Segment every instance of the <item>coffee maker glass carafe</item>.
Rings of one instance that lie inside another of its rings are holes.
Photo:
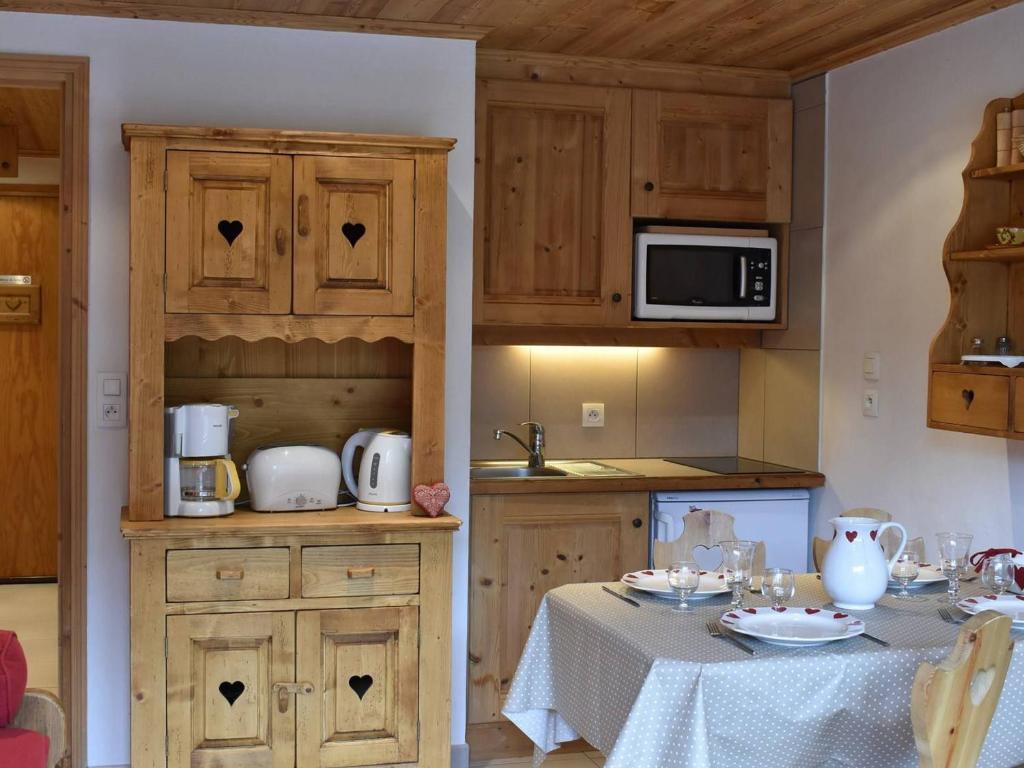
[[[180,459],[180,474],[181,496],[182,500],[197,500],[202,501],[232,499],[236,498],[240,483],[234,462],[228,459],[219,458],[215,459]]]

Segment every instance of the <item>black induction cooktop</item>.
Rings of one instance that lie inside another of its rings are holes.
[[[678,457],[665,459],[666,461],[702,470],[726,475],[745,474],[792,473],[804,471],[795,468],[737,456],[722,456],[720,457]]]

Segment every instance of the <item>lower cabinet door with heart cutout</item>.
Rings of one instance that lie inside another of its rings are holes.
[[[291,704],[283,711],[273,690],[275,683],[295,680],[294,612],[171,616],[167,618],[167,767],[174,768],[291,768],[295,765],[295,711]]]
[[[304,768],[385,765],[417,761],[418,683],[418,610],[416,606],[303,611],[297,613],[297,678],[314,682],[314,695],[297,697],[297,765]]]

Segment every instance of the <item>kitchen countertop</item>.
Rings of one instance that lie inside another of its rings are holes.
[[[594,477],[540,477],[497,479],[475,479],[470,482],[471,495],[486,495],[524,493],[608,492],[633,492],[788,488],[810,488],[823,486],[826,478],[822,473],[799,470],[781,473],[723,475],[655,458],[640,459],[591,459],[596,462],[634,473],[628,476]],[[564,463],[571,460],[553,459],[548,461],[548,465]]]

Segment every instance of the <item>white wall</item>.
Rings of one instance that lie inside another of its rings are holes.
[[[816,517],[818,536],[826,532],[828,518],[844,508],[873,505],[890,511],[934,551],[934,533],[947,528],[974,532],[976,547],[1024,542],[1024,527],[1014,525],[1024,503],[1024,455],[1019,444],[1000,439],[926,429],[928,345],[946,317],[949,303],[948,285],[941,266],[942,243],[959,215],[963,197],[962,174],[987,101],[1024,92],[1024,6],[1015,6],[838,70],[828,77],[827,186],[823,387],[822,471],[829,477]],[[881,352],[880,417],[874,419],[861,416],[862,356],[867,351]]]
[[[90,383],[97,371],[126,370],[128,361],[128,156],[119,143],[121,122],[153,122],[403,133],[457,137],[459,143],[450,157],[448,255],[447,480],[453,491],[452,513],[468,518],[469,408],[473,154],[474,43],[462,41],[12,13],[0,13],[0,51],[90,56],[90,260],[89,361]],[[126,498],[127,433],[97,429],[91,423],[88,438],[88,641],[89,765],[127,764],[129,698],[127,549],[118,532],[119,511]],[[453,742],[464,742],[466,630],[467,531],[456,537],[455,641],[453,647]]]

